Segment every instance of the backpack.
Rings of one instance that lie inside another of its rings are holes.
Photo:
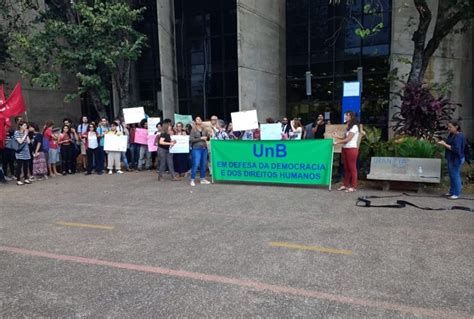
[[[24,143],[20,145],[15,138],[12,137],[11,150],[12,148],[15,152],[16,153],[21,153],[25,147],[26,147],[27,143]]]
[[[49,149],[49,139],[44,136],[44,132],[43,130],[42,139],[42,149],[44,153],[48,153]]]

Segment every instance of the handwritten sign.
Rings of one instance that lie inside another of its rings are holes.
[[[175,153],[173,154],[182,153],[189,153],[189,136],[185,135],[172,135],[170,140],[175,140],[176,144],[171,147],[170,148],[170,153]]]
[[[158,147],[159,146],[155,145],[155,141],[157,137],[157,135],[148,135],[147,140],[148,144],[148,148],[149,152],[156,152]]]
[[[345,137],[345,135],[347,131],[347,125],[343,124],[334,124],[330,125],[326,125],[326,127],[324,137],[326,139],[333,138],[333,133],[336,133],[340,138]],[[341,153],[342,151],[342,145],[344,144],[336,144],[338,145],[334,145],[334,153]],[[363,134],[359,134],[359,140],[358,138],[357,144],[359,148],[361,140]],[[360,123],[359,128],[360,132],[359,133],[362,131],[362,126]]]
[[[146,129],[141,128],[137,128],[135,132],[135,136],[134,143],[135,143],[143,145],[147,145],[148,143],[148,130]]]
[[[111,134],[105,134],[104,137],[104,150],[106,151],[127,152],[128,136],[123,135],[119,136]]]
[[[155,135],[155,134],[157,131],[158,130],[156,126],[157,126],[157,124],[161,122],[161,119],[158,117],[151,117],[147,119],[148,123],[148,134],[151,135]]]
[[[136,107],[134,108],[125,108],[124,107],[123,112],[125,123],[129,124],[138,123],[146,117],[145,115],[144,108],[142,107]]]
[[[257,116],[257,111],[255,110],[249,110],[251,111],[235,112],[231,113],[231,116],[233,125],[233,129],[236,131],[242,131],[256,129],[259,127]]]
[[[270,124],[261,124],[260,128],[261,134],[261,140],[281,140],[282,138],[282,133],[281,124],[279,123],[274,123]]]
[[[179,122],[183,123],[184,127],[185,126],[188,124],[192,124],[192,116],[190,115],[186,115],[176,114],[175,112],[174,117],[175,124]]]

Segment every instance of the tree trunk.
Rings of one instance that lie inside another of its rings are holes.
[[[113,75],[113,80],[117,89],[119,100],[119,104],[120,112],[124,108],[129,107],[130,99],[130,87],[131,65],[131,61],[127,59],[120,62],[118,68],[117,72]]]
[[[429,26],[431,22],[432,15],[430,10],[425,0],[414,0],[415,6],[419,14],[419,23],[417,29],[414,33],[412,37],[414,44],[414,49],[412,59],[412,64],[411,69],[408,80],[408,83],[412,83],[417,82],[421,83],[423,79],[426,69],[424,55],[425,46],[426,40],[426,36]]]
[[[89,90],[88,93],[94,107],[100,118],[101,117],[107,117],[107,113],[103,104],[101,101],[100,97],[95,90]]]

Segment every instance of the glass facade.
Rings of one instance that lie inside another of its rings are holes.
[[[378,125],[386,129],[388,112],[389,84],[386,80],[389,70],[391,11],[390,0],[371,1],[367,0],[354,0],[351,5],[330,5],[327,0],[286,0],[287,32],[287,84],[288,116],[310,119],[316,113],[331,112],[331,121],[339,124],[341,116],[342,90],[343,81],[357,81],[357,67],[363,67],[363,85],[361,119],[362,123]],[[383,21],[383,28],[373,35],[363,39],[354,32],[361,25],[367,28],[371,28]],[[306,94],[305,71],[312,71],[312,94],[309,98]]]
[[[199,115],[205,118],[215,115],[226,120],[230,120],[230,113],[238,110],[238,84],[237,61],[237,23],[236,0],[175,0],[176,38],[176,46],[178,77],[179,113],[184,114]]]
[[[136,29],[147,36],[147,45],[143,50],[142,54],[135,65],[136,87],[132,86],[137,92],[132,92],[133,95],[137,97],[140,105],[144,105],[149,113],[155,113],[158,109],[157,94],[161,89],[161,81],[160,74],[157,15],[156,0],[134,0],[134,6],[138,8],[147,7],[143,14],[143,20],[137,24]]]

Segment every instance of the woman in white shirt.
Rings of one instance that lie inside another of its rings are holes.
[[[296,118],[290,122],[291,127],[290,138],[290,139],[297,140],[301,140],[303,133],[303,127],[300,120]]]
[[[338,188],[339,191],[352,192],[356,191],[358,180],[357,164],[358,149],[359,129],[356,117],[354,112],[350,111],[344,114],[344,121],[347,125],[347,130],[344,137],[337,136],[336,132],[333,134],[334,140],[334,145],[339,144],[343,144],[342,149],[342,157],[344,168],[344,177],[343,186]]]

